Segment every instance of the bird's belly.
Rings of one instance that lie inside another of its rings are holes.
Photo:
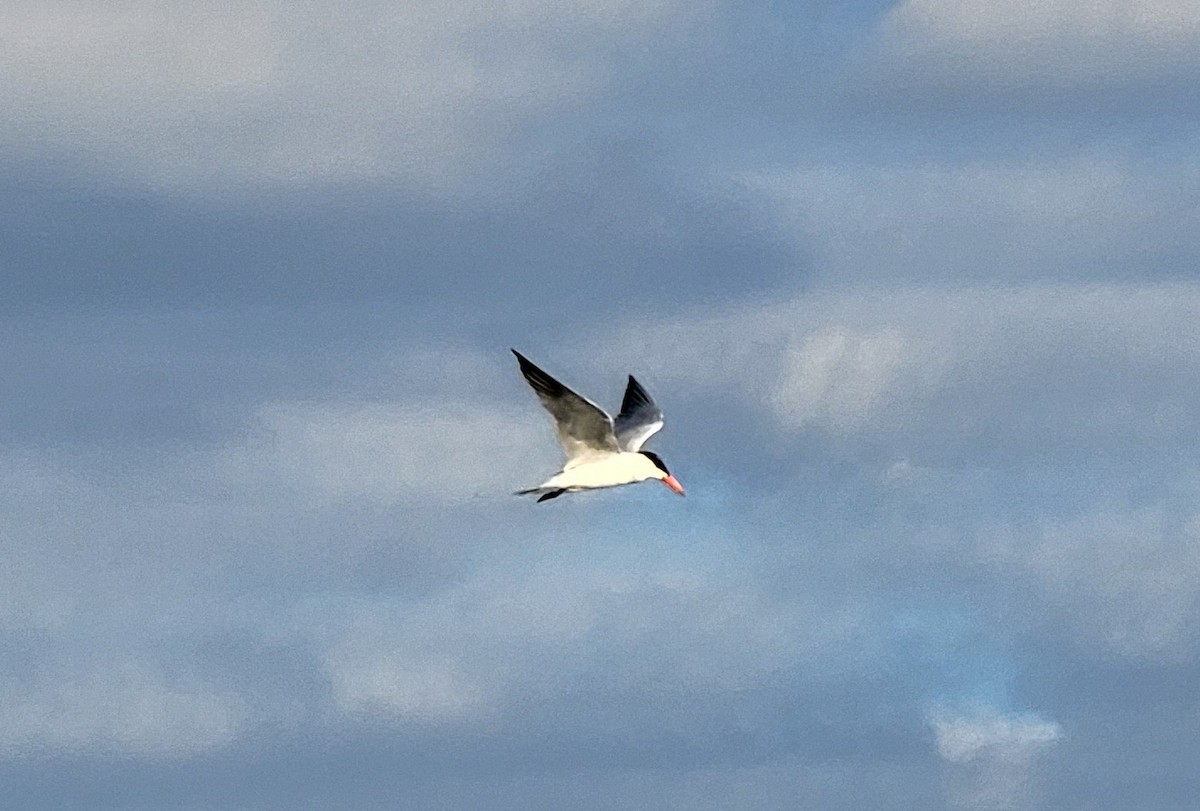
[[[545,486],[572,490],[595,489],[635,483],[643,479],[631,471],[627,462],[620,455],[609,458],[584,463],[563,471],[550,479]]]

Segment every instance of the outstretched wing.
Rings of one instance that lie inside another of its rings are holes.
[[[646,391],[633,377],[629,376],[621,410],[614,424],[618,444],[623,451],[637,452],[650,437],[662,429],[664,423],[663,414]]]
[[[589,456],[606,453],[617,453],[619,449],[612,419],[595,404],[571,390],[536,366],[514,349],[513,353],[518,360],[522,374],[538,396],[543,405],[554,418],[557,436],[566,454],[568,465]]]

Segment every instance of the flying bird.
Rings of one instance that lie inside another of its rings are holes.
[[[646,391],[633,377],[629,376],[620,412],[615,420],[593,402],[579,395],[546,373],[514,349],[522,374],[554,419],[556,432],[567,458],[562,470],[539,486],[519,491],[516,495],[539,494],[538,502],[558,497],[564,493],[620,486],[650,480],[659,480],[682,497],[685,491],[656,453],[641,450],[642,445],[663,427],[663,414]]]

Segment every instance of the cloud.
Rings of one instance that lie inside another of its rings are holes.
[[[819,424],[839,433],[852,433],[862,429],[873,417],[889,383],[899,371],[904,359],[903,338],[897,333],[887,331],[859,334],[834,328],[799,339],[789,350],[779,385],[774,392],[771,404],[774,410],[799,425]]]
[[[1197,659],[1200,336],[1193,128],[1177,126],[1198,107],[1166,102],[1195,95],[1196,13],[1180,4],[919,1],[879,4],[548,3],[250,3],[214,12],[175,2],[17,2],[0,9],[4,254],[18,281],[4,301],[2,378],[13,393],[0,409],[0,804],[9,807],[693,807],[954,808],[1125,807],[1195,796],[1194,712]],[[667,430],[654,441],[693,493],[688,500],[637,487],[534,506],[510,496],[560,463],[550,426],[506,354],[509,341],[605,405],[618,404],[625,373],[637,374],[667,410]],[[865,80],[853,70],[873,32],[882,49]]]
[[[1025,620],[1040,626],[1053,625],[1057,636],[1129,661],[1182,661],[1194,656],[1200,608],[1200,515],[1179,501],[1188,497],[1165,495],[1149,506],[1120,510],[1100,504],[1080,517],[1047,519],[1036,526],[986,528],[960,552],[1007,574],[1025,578],[1038,595],[1039,615]],[[1180,493],[1196,491],[1194,480],[1186,484],[1177,480],[1170,489]]]
[[[14,758],[48,750],[58,755],[79,754],[182,758],[228,745],[236,739],[246,723],[245,708],[238,696],[214,690],[187,677],[177,681],[169,680],[152,665],[123,655],[85,664],[74,657],[51,667],[39,662],[40,671],[30,683],[12,679],[0,682],[0,753]]]
[[[503,496],[537,477],[539,455],[546,462],[553,453],[553,434],[531,417],[525,420],[508,409],[450,404],[425,405],[325,403],[280,403],[264,407],[258,414],[259,433],[223,452],[217,464],[228,481],[252,487],[285,487],[303,497],[327,501],[357,500],[386,505],[431,498],[453,501],[476,496]]]
[[[74,618],[91,606],[92,590],[103,577],[97,572],[87,572],[88,564],[101,565],[91,554],[104,533],[98,522],[84,521],[80,517],[94,512],[105,515],[111,507],[98,488],[45,453],[16,452],[6,449],[0,452],[0,509],[6,518],[0,529],[0,547],[6,564],[0,568],[0,631],[15,632],[17,637],[26,634],[50,633],[68,626]],[[87,525],[87,543],[76,536],[82,525]],[[109,608],[119,600],[114,594],[108,603]]]
[[[870,519],[844,517],[814,497],[802,509],[846,518],[865,537],[890,544],[893,562],[950,571],[944,587],[984,571],[993,588],[973,594],[971,603],[1001,624],[1124,661],[1178,662],[1193,656],[1200,577],[1194,504],[1199,463],[1194,442],[1200,419],[1192,393],[1200,386],[1200,337],[1193,314],[1200,308],[1200,290],[1194,284],[1030,284],[1021,286],[826,290],[782,303],[766,303],[686,316],[651,327],[637,326],[596,344],[600,362],[617,370],[638,356],[639,374],[682,400],[667,415],[673,431],[696,432],[679,440],[687,467],[746,452],[749,437],[777,455],[771,475],[787,498],[801,499],[815,487],[870,491],[886,508],[860,507]],[[855,465],[853,484],[804,470],[813,457]],[[724,430],[714,435],[706,416],[716,398]],[[761,469],[747,473],[760,488]]]
[[[1034,279],[1113,279],[1179,275],[1200,253],[1200,242],[1187,223],[1200,214],[1189,190],[1200,177],[1200,166],[1189,157],[1165,160],[1149,168],[1122,151],[1082,150],[1074,140],[1064,156],[982,160],[962,163],[940,160],[893,165],[812,166],[746,177],[746,183],[779,201],[794,240],[814,256],[814,278],[827,285],[915,282],[998,283]]]
[[[452,662],[412,662],[410,656],[399,654],[370,658],[364,661],[347,660],[345,651],[325,663],[331,677],[334,706],[341,712],[368,718],[377,718],[381,715],[390,716],[402,722],[437,723],[473,717],[486,710],[486,697],[481,689],[464,676]]]
[[[987,757],[1011,761],[1025,760],[1062,738],[1062,731],[1059,725],[1033,716],[1012,716],[994,715],[989,717],[963,716],[956,715],[937,718],[931,722],[934,732],[938,751],[942,758],[951,763],[964,763]]]
[[[920,68],[936,71],[937,81],[1008,86],[1066,87],[1097,82],[1123,83],[1180,74],[1194,68],[1200,36],[1200,14],[1193,5],[1172,0],[1091,0],[1005,0],[996,3],[983,0],[908,0],[892,10],[880,30],[885,42],[915,76]]]
[[[733,586],[727,580],[731,563],[701,565],[644,559],[639,571],[629,570],[625,548],[611,565],[580,565],[568,539],[557,539],[556,561],[525,567],[490,567],[425,599],[416,602],[382,598],[364,600],[338,622],[344,630],[332,635],[324,659],[334,712],[360,724],[388,723],[400,729],[461,725],[503,732],[516,744],[538,748],[545,738],[562,739],[577,747],[592,736],[638,739],[650,724],[683,730],[724,723],[740,697],[778,690],[780,679],[838,679],[875,654],[863,653],[847,640],[870,636],[868,610],[843,605],[832,609],[805,599],[779,600],[740,576]],[[688,709],[702,695],[710,705],[705,710]],[[597,688],[610,698],[598,705],[591,696]],[[644,538],[642,546],[658,546],[656,539]],[[631,707],[641,707],[638,718],[628,714]],[[702,750],[720,750],[715,742]]]
[[[604,88],[615,68],[613,50],[669,36],[705,13],[695,5],[599,0],[567,6],[541,0],[501,4],[474,1],[447,7],[418,0],[397,5],[360,2],[339,6],[257,0],[215,10],[137,0],[113,4],[79,0],[51,5],[21,0],[0,11],[0,66],[7,78],[0,99],[7,111],[0,138],[15,159],[75,161],[88,173],[102,171],[168,187],[286,184],[399,176],[419,185],[453,186],[500,155],[526,119],[547,110],[572,108]]]
[[[826,762],[873,771],[885,760],[911,767],[921,807],[936,806],[941,768],[948,806],[1035,807],[1043,796],[1042,755],[1029,716],[999,714],[1015,732],[991,731],[992,715],[944,714],[952,761],[921,742],[929,696],[969,694],[1001,663],[1030,674],[1010,691],[1097,660],[1099,669],[1192,662],[1192,557],[1171,550],[1194,542],[1192,492],[1177,482],[1161,503],[1139,513],[1124,495],[1129,458],[1148,437],[1176,447],[1175,467],[1146,474],[1148,487],[1190,466],[1190,398],[1198,372],[1195,285],[1027,285],[1013,287],[842,289],[597,327],[553,346],[563,374],[606,403],[618,399],[624,371],[634,371],[670,409],[662,447],[674,466],[692,467],[705,498],[658,502],[648,493],[606,494],[537,510],[507,492],[559,458],[548,422],[505,356],[463,345],[444,352],[370,335],[350,354],[321,339],[281,356],[227,336],[232,361],[215,362],[203,340],[184,356],[150,342],[200,389],[217,388],[231,367],[243,381],[219,431],[203,439],[117,454],[67,442],[35,457],[4,456],[5,557],[31,585],[0,604],[9,662],[36,661],[37,673],[1,673],[13,706],[31,715],[71,703],[52,686],[62,672],[71,695],[93,681],[110,714],[40,738],[13,733],[5,769],[23,758],[124,751],[131,760],[191,759],[178,775],[254,749],[255,768],[298,779],[337,745],[353,749],[355,790],[409,798],[452,773],[527,799],[539,791],[513,783],[541,776],[562,786],[581,765],[644,798],[662,783],[654,769],[698,775],[744,800],[754,768],[771,769],[784,808],[786,787],[808,787]],[[55,664],[84,637],[96,647],[122,641],[137,667]],[[1068,687],[1044,689],[1032,704],[1076,733],[1078,717],[1061,711]],[[154,723],[129,732],[111,720],[143,694]],[[190,755],[172,743],[172,729],[192,723],[210,731]],[[742,460],[782,484],[766,492],[729,472]],[[416,758],[430,783],[398,789],[394,770]],[[927,628],[897,630],[914,602],[934,605]],[[965,612],[976,622],[968,633],[942,633],[937,624]],[[113,347],[144,327],[108,322]],[[82,360],[126,357],[98,343]],[[501,501],[460,499],[457,493],[498,491]],[[857,805],[867,808],[888,789],[876,785]],[[1023,793],[992,794],[992,787],[1016,784]],[[107,368],[137,366],[136,354]]]
[[[1192,284],[1034,284],[1005,287],[910,287],[894,289],[846,288],[797,297],[787,302],[743,305],[722,313],[698,313],[651,326],[637,325],[596,344],[597,358],[607,368],[627,365],[629,357],[640,357],[639,367],[665,385],[707,396],[720,393],[737,398],[742,408],[771,418],[782,433],[800,441],[833,440],[851,453],[907,459],[916,466],[1075,460],[1185,446],[1200,424],[1191,391],[1200,383],[1200,339],[1192,312],[1200,303],[1200,290]]]
[[[997,713],[943,716],[932,721],[938,752],[948,765],[946,780],[947,802],[951,808],[972,810],[995,809],[1028,809],[1046,807],[1044,793],[1038,781],[1037,758],[1064,736],[1058,723],[1046,721],[1034,715],[1009,716]]]

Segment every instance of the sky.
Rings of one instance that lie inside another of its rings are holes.
[[[0,463],[0,806],[11,808],[230,811],[429,809],[1192,809],[1200,792],[1200,86],[1200,6],[1180,0],[646,0],[285,3],[267,0],[210,6],[166,0],[11,0],[0,8]],[[667,428],[650,442],[689,492],[684,500],[651,483],[535,504],[511,494],[551,475],[561,462],[549,420],[518,373],[510,346],[599,403],[615,407],[632,372],[666,411]]]

